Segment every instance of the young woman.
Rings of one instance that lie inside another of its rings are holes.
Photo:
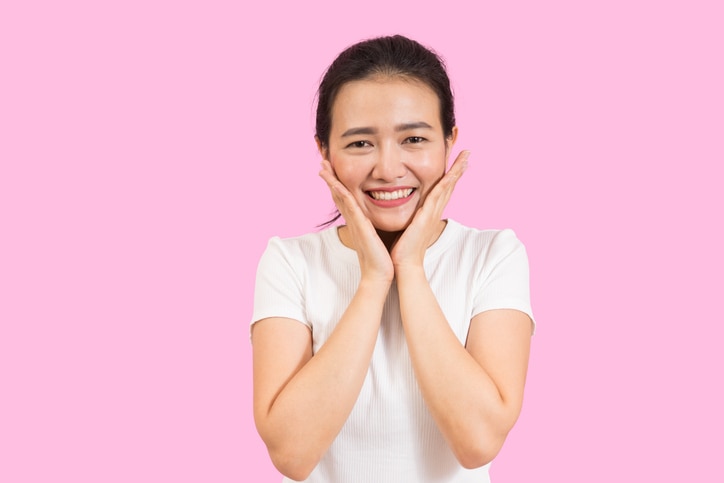
[[[289,480],[332,483],[357,482],[489,482],[488,469],[521,411],[532,327],[526,252],[511,230],[479,231],[442,218],[443,210],[467,164],[469,153],[462,151],[447,171],[447,161],[457,138],[452,95],[444,65],[437,55],[411,39],[398,36],[366,40],[343,51],[328,69],[319,88],[315,137],[322,159],[321,173],[346,224],[291,239],[272,238],[258,266],[252,326],[255,422],[274,464]]]

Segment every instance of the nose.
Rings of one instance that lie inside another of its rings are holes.
[[[378,151],[378,155],[373,168],[372,177],[379,180],[392,181],[404,177],[407,172],[407,168],[403,160],[403,154],[392,147],[384,147]]]

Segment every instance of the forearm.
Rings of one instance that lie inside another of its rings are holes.
[[[447,321],[427,280],[422,267],[409,267],[402,269],[397,268],[397,277],[401,314],[410,355],[419,386],[427,406],[436,423],[461,464],[468,467],[479,466],[491,460],[499,450],[508,432],[517,418],[519,410],[517,403],[505,401],[494,381],[459,341]]]
[[[262,419],[260,431],[275,464],[284,473],[283,467],[298,477],[312,470],[337,435],[347,419],[357,399],[366,375],[378,333],[382,311],[389,288],[389,284],[362,281],[349,305],[329,338],[319,350],[283,387]]]

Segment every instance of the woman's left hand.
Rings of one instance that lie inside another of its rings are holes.
[[[442,215],[457,182],[467,167],[470,151],[462,151],[457,157],[450,169],[438,182],[428,194],[421,207],[416,213],[410,224],[395,243],[391,252],[391,257],[397,273],[399,268],[404,268],[412,265],[417,266],[422,266],[426,249],[433,243],[440,232],[439,228]]]

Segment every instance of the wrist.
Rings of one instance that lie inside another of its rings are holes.
[[[392,283],[392,279],[367,277],[361,277],[358,288],[358,292],[361,291],[369,292],[371,295],[375,293],[382,293],[386,297],[387,294]]]
[[[424,266],[422,262],[415,262],[409,261],[407,262],[401,262],[394,264],[395,275],[398,280],[404,278],[421,277],[426,279],[427,277],[424,270]]]

